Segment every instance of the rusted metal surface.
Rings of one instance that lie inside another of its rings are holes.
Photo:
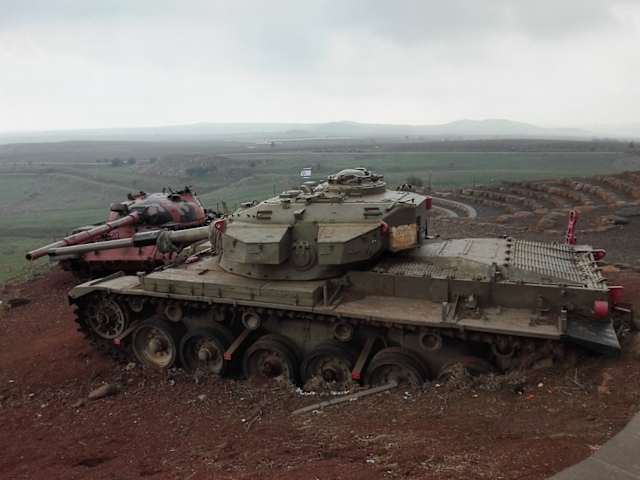
[[[325,408],[331,406],[350,401],[353,401],[363,397],[380,393],[391,390],[399,386],[398,382],[391,382],[381,386],[359,391],[355,393],[316,403],[293,411],[291,415],[297,415],[307,413]]]
[[[359,355],[351,374],[352,379],[358,381],[362,378],[362,374],[365,365],[370,355],[374,345],[376,338],[372,337],[367,338],[363,347]]]
[[[233,359],[234,354],[243,342],[244,342],[251,332],[248,328],[242,331],[242,332],[234,341],[224,353],[224,360],[229,361]]]
[[[390,243],[389,247],[390,251],[395,252],[406,250],[414,248],[418,245],[417,230],[416,225],[412,225],[402,225],[391,227],[390,234]]]
[[[190,240],[176,239],[177,243],[183,243],[173,248],[157,248],[175,246],[166,242],[156,245],[156,238],[167,239],[158,234],[162,231],[177,231],[184,228],[186,237],[192,236],[194,227],[205,225],[210,219],[204,208],[193,192],[187,187],[183,190],[148,194],[141,192],[129,196],[129,201],[113,204],[106,223],[77,228],[77,232],[59,241],[27,253],[26,260],[33,260],[48,255],[52,261],[59,261],[64,269],[86,273],[124,270],[134,272],[142,270],[147,271],[174,260],[178,249]],[[149,234],[156,235],[152,242],[133,238],[142,236],[148,239]]]

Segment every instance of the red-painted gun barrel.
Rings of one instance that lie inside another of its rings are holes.
[[[173,243],[180,246],[208,239],[210,226],[199,227],[175,231],[156,230],[138,233],[129,238],[67,246],[53,247],[45,252],[51,257],[58,257],[80,255],[89,252],[96,252],[118,248],[137,247],[141,247],[155,244],[162,233]]]
[[[105,223],[94,228],[71,235],[61,240],[29,252],[25,255],[27,260],[34,260],[48,254],[49,250],[86,243],[94,242],[94,240],[116,228],[136,224],[142,219],[138,212],[134,212],[126,216]]]

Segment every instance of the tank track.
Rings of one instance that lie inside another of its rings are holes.
[[[77,326],[77,331],[82,335],[92,348],[102,355],[110,358],[118,363],[124,364],[135,360],[127,340],[118,345],[112,341],[101,337],[92,329],[86,316],[86,311],[83,304],[75,305],[74,313],[75,315],[75,322]]]
[[[161,318],[164,323],[180,325],[183,333],[213,325],[222,325],[237,339],[245,329],[241,319],[246,312],[255,313],[265,320],[261,329],[252,332],[237,353],[240,357],[251,344],[262,338],[284,333],[288,351],[304,350],[298,338],[313,328],[326,330],[325,341],[335,341],[338,326],[349,326],[358,333],[357,340],[347,342],[349,347],[360,353],[364,350],[368,339],[374,339],[374,347],[364,365],[369,366],[377,350],[406,349],[411,352],[420,351],[423,358],[430,358],[429,365],[440,365],[436,369],[431,366],[430,378],[435,378],[450,368],[450,359],[469,359],[470,370],[476,370],[476,365],[490,365],[495,372],[529,368],[542,360],[556,362],[564,357],[566,346],[559,341],[545,340],[504,335],[454,330],[442,330],[344,318],[323,314],[307,313],[275,308],[251,308],[239,305],[217,304],[150,297],[143,297],[144,308],[136,314],[130,307],[132,296],[102,292],[95,292],[84,297],[76,306],[76,319],[78,329],[96,350],[119,362],[139,361],[140,357],[134,354],[132,333],[137,325],[154,318]],[[126,313],[128,333],[117,343],[101,337],[91,328],[87,309],[105,299],[114,300]],[[441,345],[427,343],[426,347],[434,349],[423,356],[420,345],[425,338],[451,345],[460,350],[440,350]],[[176,311],[182,312],[183,317],[179,322],[167,320],[166,312],[169,305]],[[297,336],[292,334],[292,326],[296,326]],[[300,357],[300,365],[305,365]]]

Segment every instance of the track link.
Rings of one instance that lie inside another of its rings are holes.
[[[91,327],[88,318],[88,313],[87,308],[90,303],[104,297],[103,295],[90,296],[81,303],[76,305],[75,312],[75,321],[77,325],[77,331],[82,334],[92,347],[101,354],[112,359],[119,363],[128,363],[134,360],[133,354],[130,349],[130,340],[126,338],[118,344],[113,340],[103,338],[96,333]]]

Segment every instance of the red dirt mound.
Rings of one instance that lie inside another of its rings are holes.
[[[640,371],[630,354],[619,360],[596,358],[581,359],[577,365],[527,372],[525,377],[494,379],[480,383],[463,382],[457,387],[443,386],[417,391],[393,391],[306,415],[291,417],[292,410],[319,400],[314,396],[302,396],[286,386],[259,388],[234,380],[200,382],[179,373],[159,375],[142,371],[139,367],[118,365],[93,353],[75,329],[72,311],[66,302],[66,293],[75,280],[63,272],[53,272],[42,278],[19,287],[20,295],[32,301],[3,313],[0,323],[0,479],[125,479],[147,477],[158,479],[193,479],[216,478],[252,479],[349,478],[541,479],[587,456],[621,428],[640,405]],[[123,387],[119,394],[80,405],[77,401],[102,382],[118,383]],[[620,279],[634,292],[640,291],[640,274],[626,273]]]

